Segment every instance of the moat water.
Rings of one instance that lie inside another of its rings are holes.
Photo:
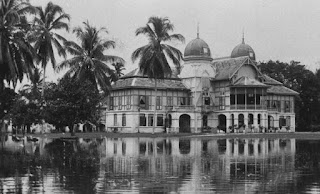
[[[280,139],[253,138],[243,139],[165,138],[107,138],[67,140],[43,138],[18,140],[9,136],[2,136],[0,146],[0,193],[172,193],[287,193],[320,193],[320,140]]]

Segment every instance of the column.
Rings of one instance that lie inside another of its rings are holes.
[[[294,116],[290,116],[290,125],[291,127],[290,128],[291,132],[295,132],[295,116],[293,115]]]
[[[239,122],[238,124],[239,120],[238,122],[238,115],[240,114],[236,113],[232,113],[234,114],[234,125],[237,125],[237,129],[239,126]],[[238,131],[235,127],[234,131]]]
[[[236,157],[237,158],[239,154],[239,144],[238,139],[234,139],[234,157]]]
[[[254,156],[257,157],[259,156],[259,152],[258,148],[259,144],[259,139],[255,139],[254,142]]]
[[[279,126],[279,114],[276,114],[274,117],[274,128],[278,128],[280,131]]]
[[[172,124],[170,132],[179,132],[179,115],[177,114],[172,114]]]
[[[243,113],[244,117],[244,123],[246,127],[245,126],[245,131],[248,132],[248,128],[249,130],[248,125],[248,113]]]
[[[255,132],[261,132],[259,131],[258,118],[258,114],[257,113],[253,113],[253,125]],[[261,123],[261,120],[260,121]]]
[[[249,143],[249,139],[245,139],[244,151],[244,155],[246,158],[249,154],[249,146],[248,148]]]
[[[230,129],[229,128],[231,125],[231,117],[230,113],[226,113],[226,133],[230,133]]]

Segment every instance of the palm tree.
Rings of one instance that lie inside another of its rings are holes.
[[[125,70],[124,64],[123,63],[115,62],[117,63],[113,63],[112,65],[114,68],[115,73],[117,77],[115,81],[119,79],[122,75],[123,75],[125,74],[121,71]]]
[[[42,71],[37,67],[36,66],[33,70],[32,74],[30,75],[30,79],[31,83],[29,84],[25,84],[20,92],[30,94],[32,98],[37,99],[40,97],[40,92],[43,88],[41,86],[43,82],[43,78],[41,78],[42,74]]]
[[[157,99],[157,80],[166,78],[171,76],[172,70],[167,59],[170,59],[176,68],[180,70],[180,62],[182,58],[182,53],[176,48],[167,44],[163,43],[174,40],[184,42],[184,37],[180,34],[175,34],[169,35],[169,32],[174,30],[174,26],[168,18],[154,17],[150,17],[147,23],[144,27],[141,27],[136,30],[136,36],[143,34],[147,36],[149,41],[148,44],[137,49],[132,53],[132,58],[133,62],[139,58],[139,69],[142,74],[147,76],[151,79],[154,79],[155,85],[155,99]],[[156,103],[154,109],[154,114],[153,133],[154,133],[156,121]]]
[[[124,63],[123,59],[117,56],[109,55],[104,54],[104,51],[110,48],[115,48],[115,42],[110,40],[104,39],[100,36],[101,32],[108,33],[106,29],[104,28],[97,29],[97,28],[90,25],[88,21],[83,23],[85,28],[77,27],[73,31],[80,42],[80,45],[72,41],[65,42],[65,48],[73,57],[64,61],[59,65],[58,70],[59,71],[64,68],[70,68],[64,76],[68,77],[72,77],[79,80],[90,80],[99,90],[99,88],[103,90],[106,95],[109,91],[111,86],[111,80],[114,80],[116,76],[114,72],[108,65],[115,62]]]
[[[58,30],[64,30],[68,31],[69,27],[67,21],[70,21],[70,16],[64,12],[62,8],[58,5],[49,2],[46,6],[44,10],[40,7],[36,7],[37,9],[37,16],[35,19],[34,33],[30,36],[30,40],[34,42],[34,46],[40,58],[41,65],[43,69],[42,97],[44,98],[46,68],[50,59],[53,69],[57,68],[56,67],[56,61],[54,53],[54,47],[58,51],[58,55],[61,56],[66,57],[66,53],[64,49],[63,44],[66,40],[64,37],[55,32]]]
[[[36,55],[33,48],[29,43],[26,38],[26,34],[24,28],[27,26],[25,14],[30,13],[35,10],[31,5],[23,1],[19,0],[0,0],[0,91],[2,91],[4,87],[4,80],[8,83],[13,83],[14,88],[18,80],[22,81],[23,77],[25,74],[29,75],[32,70],[34,66],[33,61]]]

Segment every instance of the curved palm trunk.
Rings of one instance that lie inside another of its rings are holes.
[[[153,129],[152,133],[154,134],[156,125],[157,121],[156,123],[157,119],[157,80],[155,77],[155,92],[154,97],[155,95],[155,100],[154,104],[155,102],[154,110],[154,114],[153,118],[154,116],[153,123]]]

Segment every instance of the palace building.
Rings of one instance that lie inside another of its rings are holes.
[[[108,108],[106,112],[106,130],[129,133],[153,133],[153,119],[156,119],[156,125],[155,132],[170,132],[178,133],[189,132],[194,133],[223,131],[227,133],[240,132],[295,131],[295,123],[294,100],[298,93],[286,87],[281,83],[261,73],[257,65],[255,52],[244,40],[232,50],[231,55],[227,57],[213,59],[208,44],[198,37],[189,42],[184,50],[184,59],[180,72],[174,70],[172,77],[157,81],[157,98],[155,99],[154,80],[142,75],[137,68],[115,82],[108,98]],[[154,108],[158,110],[154,116]]]

